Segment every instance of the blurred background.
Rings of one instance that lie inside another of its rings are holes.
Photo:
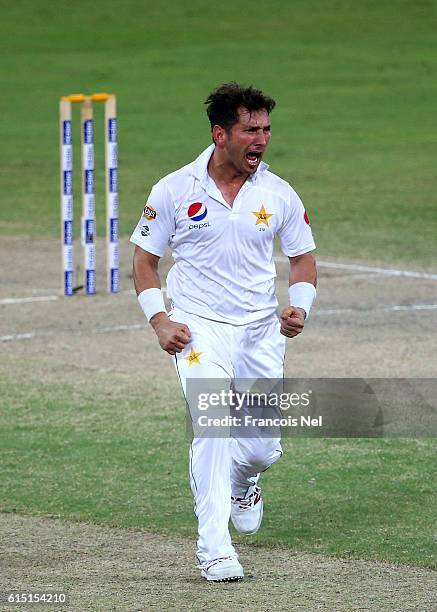
[[[0,234],[56,238],[59,234],[59,183],[58,102],[60,95],[106,91],[117,95],[119,124],[120,233],[126,237],[135,225],[150,187],[162,176],[192,160],[211,140],[203,103],[208,93],[219,84],[233,79],[260,87],[278,101],[273,116],[273,138],[266,158],[272,170],[291,182],[307,206],[321,255],[404,264],[428,268],[436,263],[437,230],[435,101],[437,97],[436,2],[430,1],[279,0],[243,5],[224,0],[219,5],[193,0],[189,5],[173,0],[164,3],[144,0],[72,0],[1,1],[1,181]],[[99,234],[103,234],[103,110],[95,104],[97,221]],[[80,204],[79,152],[77,148],[75,180],[77,210]],[[79,142],[78,104],[75,111],[74,139]]]

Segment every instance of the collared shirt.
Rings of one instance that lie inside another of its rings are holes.
[[[287,182],[269,171],[267,164],[261,162],[256,172],[246,180],[230,207],[206,169],[215,147],[213,143],[193,162],[163,178],[153,187],[142,215],[130,240],[144,250],[160,257],[164,254],[166,247],[170,245],[175,263],[167,275],[167,294],[177,308],[206,318],[236,325],[251,323],[274,313],[278,305],[275,295],[276,268],[273,259],[275,235],[279,237],[284,254],[293,257],[313,250],[315,246],[307,215],[299,197]]]

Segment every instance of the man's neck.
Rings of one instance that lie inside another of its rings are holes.
[[[234,166],[227,160],[222,158],[219,151],[215,149],[209,161],[207,170],[209,175],[219,187],[226,186],[230,188],[232,187],[238,189],[242,186],[249,176],[249,173],[244,173],[238,172]]]

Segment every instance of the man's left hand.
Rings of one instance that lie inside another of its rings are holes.
[[[290,306],[283,309],[280,316],[281,324],[281,328],[280,330],[281,334],[287,337],[292,338],[296,336],[302,332],[304,327],[305,311],[301,308]]]

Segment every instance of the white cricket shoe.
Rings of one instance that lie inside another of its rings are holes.
[[[261,495],[261,488],[253,484],[251,493],[245,498],[242,498],[231,496],[231,519],[234,526],[240,533],[249,535],[257,532],[261,524],[263,513],[263,501]]]
[[[202,564],[197,567],[201,570],[201,577],[205,578],[207,581],[222,582],[232,582],[244,579],[244,573],[243,568],[235,556],[229,556],[227,557],[219,558]]]

